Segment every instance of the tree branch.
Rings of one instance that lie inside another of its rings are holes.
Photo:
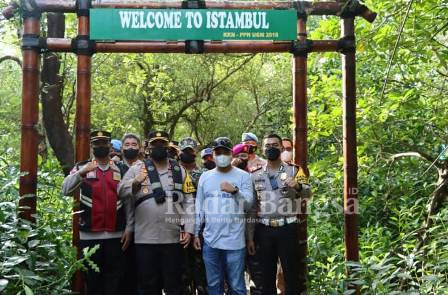
[[[420,152],[410,151],[412,152],[407,152],[395,154],[391,156],[391,159],[394,160],[401,157],[410,157],[415,156],[413,157],[418,157],[427,161],[431,163],[435,160],[434,159],[428,155]]]
[[[10,60],[14,61],[15,62],[21,67],[22,67],[22,63],[20,59],[18,57],[12,56],[7,55],[7,56],[0,57],[0,64],[5,61]]]

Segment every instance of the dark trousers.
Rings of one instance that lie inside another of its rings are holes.
[[[205,270],[204,262],[202,256],[202,251],[194,249],[193,245],[191,244],[183,251],[185,252],[183,270],[182,276],[183,288],[183,295],[207,295],[207,284]]]
[[[124,253],[124,273],[123,278],[120,289],[120,294],[133,295],[137,295],[137,286],[138,282],[137,277],[137,270],[136,259],[135,246],[132,242]]]
[[[298,243],[297,222],[280,227],[270,227],[260,224],[256,225],[255,238],[258,242],[259,246],[258,250],[260,255],[260,261],[262,269],[263,283],[263,294],[268,295],[277,294],[276,287],[277,261],[280,260],[284,275],[285,283],[285,295],[295,295],[299,294],[298,287],[298,264],[299,260],[298,249]]]
[[[255,239],[256,250],[255,255],[251,255],[247,254],[246,257],[246,268],[250,279],[253,284],[254,285],[250,287],[250,294],[253,295],[262,295],[263,276],[261,264],[261,258],[258,241],[256,240]]]
[[[160,295],[162,287],[166,295],[181,295],[182,291],[182,283],[181,279],[182,271],[183,251],[181,244],[135,244],[136,250],[138,277],[139,295]]]
[[[122,279],[124,266],[124,256],[121,247],[122,246],[119,238],[115,239],[93,240],[80,240],[80,245],[81,249],[94,247],[95,245],[99,245],[99,248],[90,258],[96,265],[100,269],[97,273],[90,265],[86,264],[87,271],[83,273],[86,286],[85,290],[86,290],[85,294],[90,295],[120,295],[119,288]]]

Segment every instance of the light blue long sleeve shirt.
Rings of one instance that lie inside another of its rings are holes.
[[[195,235],[198,236],[200,229],[205,221],[205,227],[203,233],[204,240],[210,247],[225,250],[238,250],[245,247],[245,211],[249,209],[253,202],[253,189],[250,174],[238,168],[233,167],[230,171],[226,173],[219,172],[216,168],[202,174],[199,181],[196,198],[196,214]],[[227,193],[220,190],[220,184],[226,181],[239,188],[238,193],[234,194]]]

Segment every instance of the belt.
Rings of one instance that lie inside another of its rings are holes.
[[[296,216],[291,216],[293,217],[287,217],[271,219],[267,218],[261,218],[259,219],[260,223],[266,226],[275,227],[279,227],[296,222],[298,220]]]

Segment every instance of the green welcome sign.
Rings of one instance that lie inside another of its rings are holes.
[[[157,40],[161,41],[180,40],[286,40],[295,40],[297,35],[297,12],[293,10],[247,10],[195,9],[165,9],[161,10],[145,9],[90,9],[90,38],[94,40],[125,40],[129,41],[140,40]]]

